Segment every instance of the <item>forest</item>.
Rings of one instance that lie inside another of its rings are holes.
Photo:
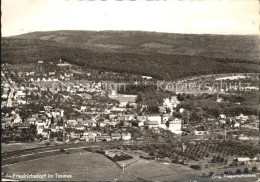
[[[162,80],[173,80],[184,77],[213,73],[234,73],[238,72],[240,73],[245,72],[247,73],[252,72],[254,73],[259,72],[260,68],[259,64],[255,61],[249,60],[242,60],[226,58],[212,58],[200,56],[180,55],[175,55],[155,53],[148,54],[111,52],[96,52],[92,50],[89,50],[76,47],[68,47],[56,42],[32,39],[8,38],[4,38],[1,42],[2,49],[1,56],[2,63],[18,64],[29,63],[36,63],[40,60],[44,60],[46,62],[56,62],[61,59],[70,63],[89,68],[111,71],[122,73],[127,73],[151,76],[154,78]]]

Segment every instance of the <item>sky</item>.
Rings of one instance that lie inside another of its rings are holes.
[[[159,1],[153,0],[148,1],[144,0],[133,1],[127,0],[115,1],[117,0],[106,0],[104,1],[98,0],[7,0],[2,0],[2,18],[1,16],[2,27],[1,31],[3,37],[38,31],[69,30],[94,30],[98,31],[105,30],[133,30],[178,33],[203,34],[259,34],[259,2],[256,0],[179,0],[163,0]]]

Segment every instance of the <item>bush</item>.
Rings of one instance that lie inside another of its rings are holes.
[[[252,167],[252,171],[254,172],[257,171],[257,167]]]
[[[96,150],[96,153],[103,154],[104,156],[105,152],[106,151],[101,150]]]
[[[210,171],[209,174],[209,176],[211,176],[215,173],[214,172]]]
[[[60,148],[60,152],[65,153],[65,149],[62,148],[61,150]]]
[[[192,165],[189,167],[196,170],[200,170],[202,168],[198,165]]]
[[[249,173],[249,169],[247,168],[245,168],[244,171],[244,173],[247,173],[245,174]]]
[[[236,172],[237,173],[239,174],[242,173],[241,169],[237,169]]]
[[[48,141],[44,144],[47,146],[51,145],[50,144],[50,142]]]
[[[113,159],[114,162],[126,160],[132,159],[134,157],[127,155],[116,155]]]

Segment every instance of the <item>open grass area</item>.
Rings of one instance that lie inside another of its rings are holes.
[[[17,143],[11,143],[7,144],[3,143],[1,145],[1,151],[2,153],[7,152],[11,152],[19,150],[31,149],[40,147],[44,147],[45,146],[45,142],[33,142],[23,143],[19,143],[15,142]]]
[[[186,180],[194,178],[200,175],[200,172],[194,170],[188,167],[181,165],[169,163],[163,163],[141,159],[140,160],[126,167],[126,171],[139,177],[147,180],[160,181],[175,181]]]
[[[85,180],[90,181],[112,181],[115,179],[127,181],[136,181],[135,178],[124,173],[122,171],[117,165],[102,155],[94,153],[84,152],[77,153],[69,154],[64,154],[50,157],[42,159],[37,159],[15,164],[3,167],[2,171],[8,173],[8,176],[12,176],[14,174],[47,174],[54,175],[54,178],[47,178],[43,181],[65,181],[63,180],[72,181],[81,181]],[[58,173],[60,175],[71,175],[71,178],[56,178],[54,173]],[[28,180],[35,181],[38,179],[25,179]],[[43,180],[42,178],[38,180]]]

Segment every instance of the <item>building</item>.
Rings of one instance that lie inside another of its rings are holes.
[[[130,140],[131,138],[131,133],[123,133],[122,135],[122,139],[125,140]]]
[[[117,140],[121,139],[121,134],[119,133],[111,133],[111,139],[113,140]]]
[[[159,125],[157,121],[145,121],[144,124],[146,126],[149,128],[157,128]]]
[[[71,132],[70,135],[71,138],[74,139],[80,139],[81,135],[80,137],[80,133],[76,132]]]
[[[175,118],[175,119],[169,122],[169,128],[168,129],[173,133],[177,134],[181,134],[182,133],[181,128],[181,120],[177,118]]]
[[[147,120],[150,121],[156,121],[158,125],[161,123],[162,123],[162,116],[158,115],[152,115],[148,116]]]
[[[85,126],[81,124],[77,124],[74,126],[75,130],[80,130],[81,131],[85,130]]]
[[[96,142],[103,141],[111,141],[111,137],[107,134],[103,134],[100,136],[96,136],[95,140]]]
[[[136,120],[132,121],[132,126],[139,127],[140,127],[144,126],[144,122],[139,120]]]

